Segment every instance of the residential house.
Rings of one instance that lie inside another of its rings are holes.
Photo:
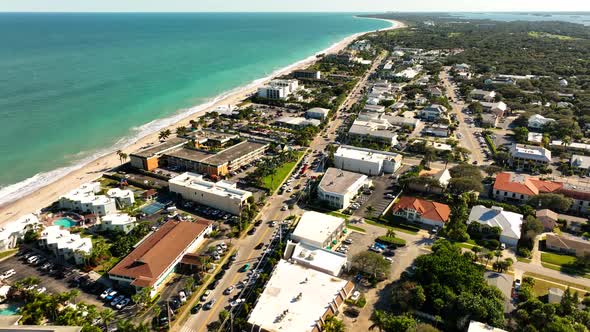
[[[449,219],[450,213],[450,209],[447,205],[413,197],[403,196],[393,205],[392,212],[393,215],[401,217],[409,221],[420,223],[426,226],[442,228],[445,225]]]
[[[448,125],[438,124],[431,124],[423,129],[423,133],[424,135],[447,138],[450,134],[450,129]]]
[[[129,233],[135,226],[137,221],[135,217],[132,217],[125,213],[119,213],[115,214],[112,214],[102,217],[100,225],[100,228],[105,231],[116,231],[124,233]]]
[[[112,188],[107,191],[107,195],[112,198],[115,199],[118,207],[122,208],[126,207],[131,206],[135,203],[135,199],[133,191],[129,190],[123,190],[119,188]]]
[[[16,248],[19,242],[23,240],[26,233],[30,230],[34,231],[38,229],[42,225],[36,215],[32,214],[28,214],[23,216],[22,216],[17,219],[4,224],[0,228],[0,251],[4,251]]]
[[[438,104],[433,104],[421,110],[419,114],[422,119],[426,121],[437,121],[441,119],[447,119],[447,111],[446,107],[443,106]]]
[[[546,232],[550,232],[557,227],[558,227],[558,223],[557,222],[559,218],[559,214],[549,209],[542,209],[536,211],[536,217],[543,225],[545,233]]]
[[[494,128],[498,126],[500,117],[494,113],[485,113],[481,115],[481,126],[485,128]]]
[[[523,222],[523,215],[508,211],[504,211],[502,207],[493,206],[491,209],[481,205],[477,205],[472,208],[467,223],[477,222],[490,228],[497,227],[501,228],[500,242],[512,247],[516,247],[521,235],[521,226]]]
[[[586,175],[590,175],[590,157],[581,155],[573,154],[570,160],[570,165],[574,172],[579,174]]]
[[[499,117],[503,117],[507,111],[508,109],[508,105],[501,101],[499,102],[487,102],[481,101],[479,102],[482,107],[484,112],[489,113],[493,113],[497,115]]]
[[[351,200],[356,196],[362,188],[369,185],[370,183],[367,176],[362,174],[347,171],[334,168],[328,168],[324,174],[317,188],[318,198],[326,203],[330,207],[338,209],[346,209],[351,204]]]
[[[488,91],[479,89],[475,89],[470,92],[470,97],[475,100],[477,100],[489,102],[493,102],[495,97],[496,97],[496,92],[494,91]]]
[[[442,90],[438,87],[430,87],[428,90],[428,94],[433,97],[438,98],[443,96],[444,94]]]
[[[576,237],[572,236],[561,236],[554,234],[547,234],[545,241],[546,248],[549,250],[567,254],[576,255],[574,256],[581,257],[590,254],[590,242],[581,238]]]
[[[556,120],[551,118],[547,118],[539,114],[535,114],[531,116],[530,116],[528,120],[528,128],[536,130],[542,130],[547,124],[555,122]]]
[[[426,181],[422,181],[418,180],[410,182],[408,185],[409,189],[420,192],[433,193],[440,194],[444,192],[448,185],[451,179],[450,173],[447,168],[442,170],[434,169],[429,170],[424,170],[420,171],[419,176],[421,178],[428,178],[434,182]]]

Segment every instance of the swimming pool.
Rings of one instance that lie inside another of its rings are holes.
[[[159,202],[155,202],[141,209],[141,210],[148,215],[152,215],[162,210],[166,205]]]
[[[61,226],[65,228],[70,228],[78,225],[79,224],[75,221],[71,219],[66,217],[62,217],[54,221],[53,224],[56,225]]]
[[[8,304],[10,305],[4,305],[0,307],[0,315],[14,315],[18,313],[18,311],[19,307],[13,304]]]

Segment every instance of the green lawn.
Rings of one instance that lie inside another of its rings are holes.
[[[542,262],[560,266],[565,265],[573,264],[575,262],[576,258],[572,256],[552,253],[543,252],[542,254],[541,252],[541,260]]]
[[[547,294],[549,288],[555,287],[560,288],[565,290],[568,287],[570,287],[582,290],[586,292],[590,291],[590,287],[587,287],[582,285],[566,282],[562,280],[549,277],[543,275],[530,272],[525,272],[522,277],[531,277],[535,279],[534,293],[538,296],[542,296]],[[583,297],[584,293],[580,295]]]
[[[355,226],[351,225],[348,223],[347,222],[346,227],[349,229],[354,230],[360,232],[364,232],[362,233],[366,232],[366,230],[360,227]]]
[[[531,259],[517,256],[517,258],[516,256],[518,262],[529,263],[532,261]]]
[[[373,221],[365,218],[364,221],[368,224],[370,224],[376,226],[394,230],[394,231],[398,231],[404,233],[415,235],[418,234],[417,232],[406,229],[393,226],[391,226],[378,222]]]
[[[298,162],[302,156],[304,152],[298,152],[297,159],[296,161],[286,163],[277,168],[274,173],[261,179],[263,187],[269,189],[271,193],[274,193],[284,180],[289,174]]]
[[[17,249],[11,249],[9,250],[5,250],[7,251],[0,252],[0,260],[10,256],[14,254],[19,250]]]

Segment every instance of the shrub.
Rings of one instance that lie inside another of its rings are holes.
[[[402,247],[406,245],[406,241],[402,239],[393,237],[383,236],[379,236],[376,241],[383,244],[391,245],[397,247]]]
[[[531,255],[531,251],[527,248],[523,247],[519,247],[517,250],[517,255],[521,257],[529,258]]]

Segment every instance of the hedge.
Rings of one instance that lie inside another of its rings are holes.
[[[497,154],[497,150],[495,145],[491,138],[490,139],[489,135],[485,135],[484,138],[490,148],[491,151],[494,156]]]
[[[406,245],[406,241],[400,238],[391,237],[385,236],[379,236],[376,241],[383,244],[392,245],[398,247],[402,247]]]

